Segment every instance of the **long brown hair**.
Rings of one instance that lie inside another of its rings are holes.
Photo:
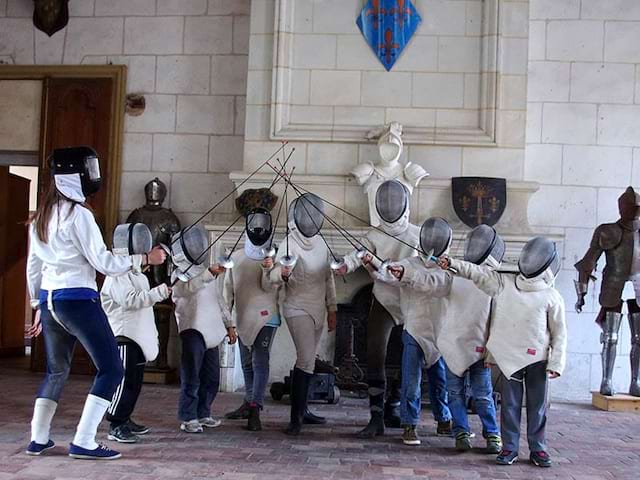
[[[68,214],[69,216],[73,211],[78,202],[69,199],[63,195],[56,189],[54,180],[52,179],[48,187],[47,191],[35,212],[29,220],[29,224],[35,225],[36,232],[39,240],[44,243],[48,243],[49,238],[49,225],[53,209],[55,205],[59,205],[61,201],[65,200],[71,202],[71,207]]]

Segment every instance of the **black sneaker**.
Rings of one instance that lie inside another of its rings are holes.
[[[150,429],[146,426],[139,424],[138,424],[130,419],[129,419],[126,425],[128,426],[130,431],[135,435],[145,435],[149,433]]]
[[[496,463],[499,465],[511,465],[515,463],[518,459],[518,452],[505,450],[502,450],[496,458]]]
[[[249,402],[243,402],[243,404],[237,409],[233,411],[227,413],[223,416],[227,419],[232,420],[249,419]]]
[[[111,429],[110,430],[108,436],[108,440],[115,441],[121,443],[135,443],[138,441],[138,437],[133,433],[132,433],[127,424],[124,424]]]
[[[450,420],[448,421],[438,422],[436,434],[438,435],[436,436],[449,436],[449,437],[453,435],[452,426],[452,421]]]
[[[547,452],[543,451],[538,451],[536,452],[531,452],[530,456],[530,460],[535,466],[546,468],[551,467],[551,461],[550,457]]]

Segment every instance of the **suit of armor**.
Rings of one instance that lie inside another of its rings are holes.
[[[626,281],[631,281],[634,286],[636,299],[627,300],[632,347],[630,356],[631,368],[631,382],[629,394],[640,397],[640,386],[638,379],[640,364],[640,308],[637,301],[640,296],[640,194],[636,193],[630,186],[619,199],[620,218],[617,222],[598,226],[595,231],[589,248],[583,259],[574,265],[579,273],[579,279],[575,283],[578,300],[576,304],[576,312],[581,312],[588,289],[588,280],[596,278],[592,276],[600,257],[604,252],[606,264],[603,273],[602,283],[599,301],[601,308],[596,321],[601,328],[602,358],[603,377],[599,393],[605,395],[613,395],[612,376],[617,350],[619,332],[622,321],[622,309],[623,305],[622,294]]]
[[[148,226],[152,234],[153,245],[163,244],[169,245],[174,234],[180,231],[180,222],[172,210],[162,206],[167,194],[167,189],[164,183],[156,177],[145,186],[146,204],[132,212],[127,219],[127,223],[142,223]],[[172,308],[170,299],[158,304],[154,308],[155,319],[159,334],[160,350],[158,358],[150,365],[156,368],[167,369],[167,350]],[[151,267],[146,273],[152,288],[169,281],[169,273],[166,264]]]

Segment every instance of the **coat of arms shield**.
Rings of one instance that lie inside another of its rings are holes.
[[[33,22],[35,27],[50,36],[62,29],[67,25],[69,19],[68,6],[68,0],[34,0],[34,7]]]
[[[499,221],[505,210],[507,199],[506,179],[502,178],[476,177],[453,177],[452,182],[452,199],[455,212],[463,223],[472,228],[482,224],[493,226]]]

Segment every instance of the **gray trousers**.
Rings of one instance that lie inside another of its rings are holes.
[[[524,387],[526,387],[527,441],[531,452],[546,451],[545,436],[545,431],[547,416],[547,395],[548,389],[547,362],[543,361],[532,364],[517,372],[509,379],[503,376],[502,388],[501,425],[501,431],[504,450],[517,452],[519,448],[521,417]]]
[[[296,349],[296,360],[295,367],[309,374],[313,374],[315,369],[315,362],[318,346],[325,326],[321,323],[317,328],[312,317],[308,315],[301,315],[285,319],[291,335]]]

